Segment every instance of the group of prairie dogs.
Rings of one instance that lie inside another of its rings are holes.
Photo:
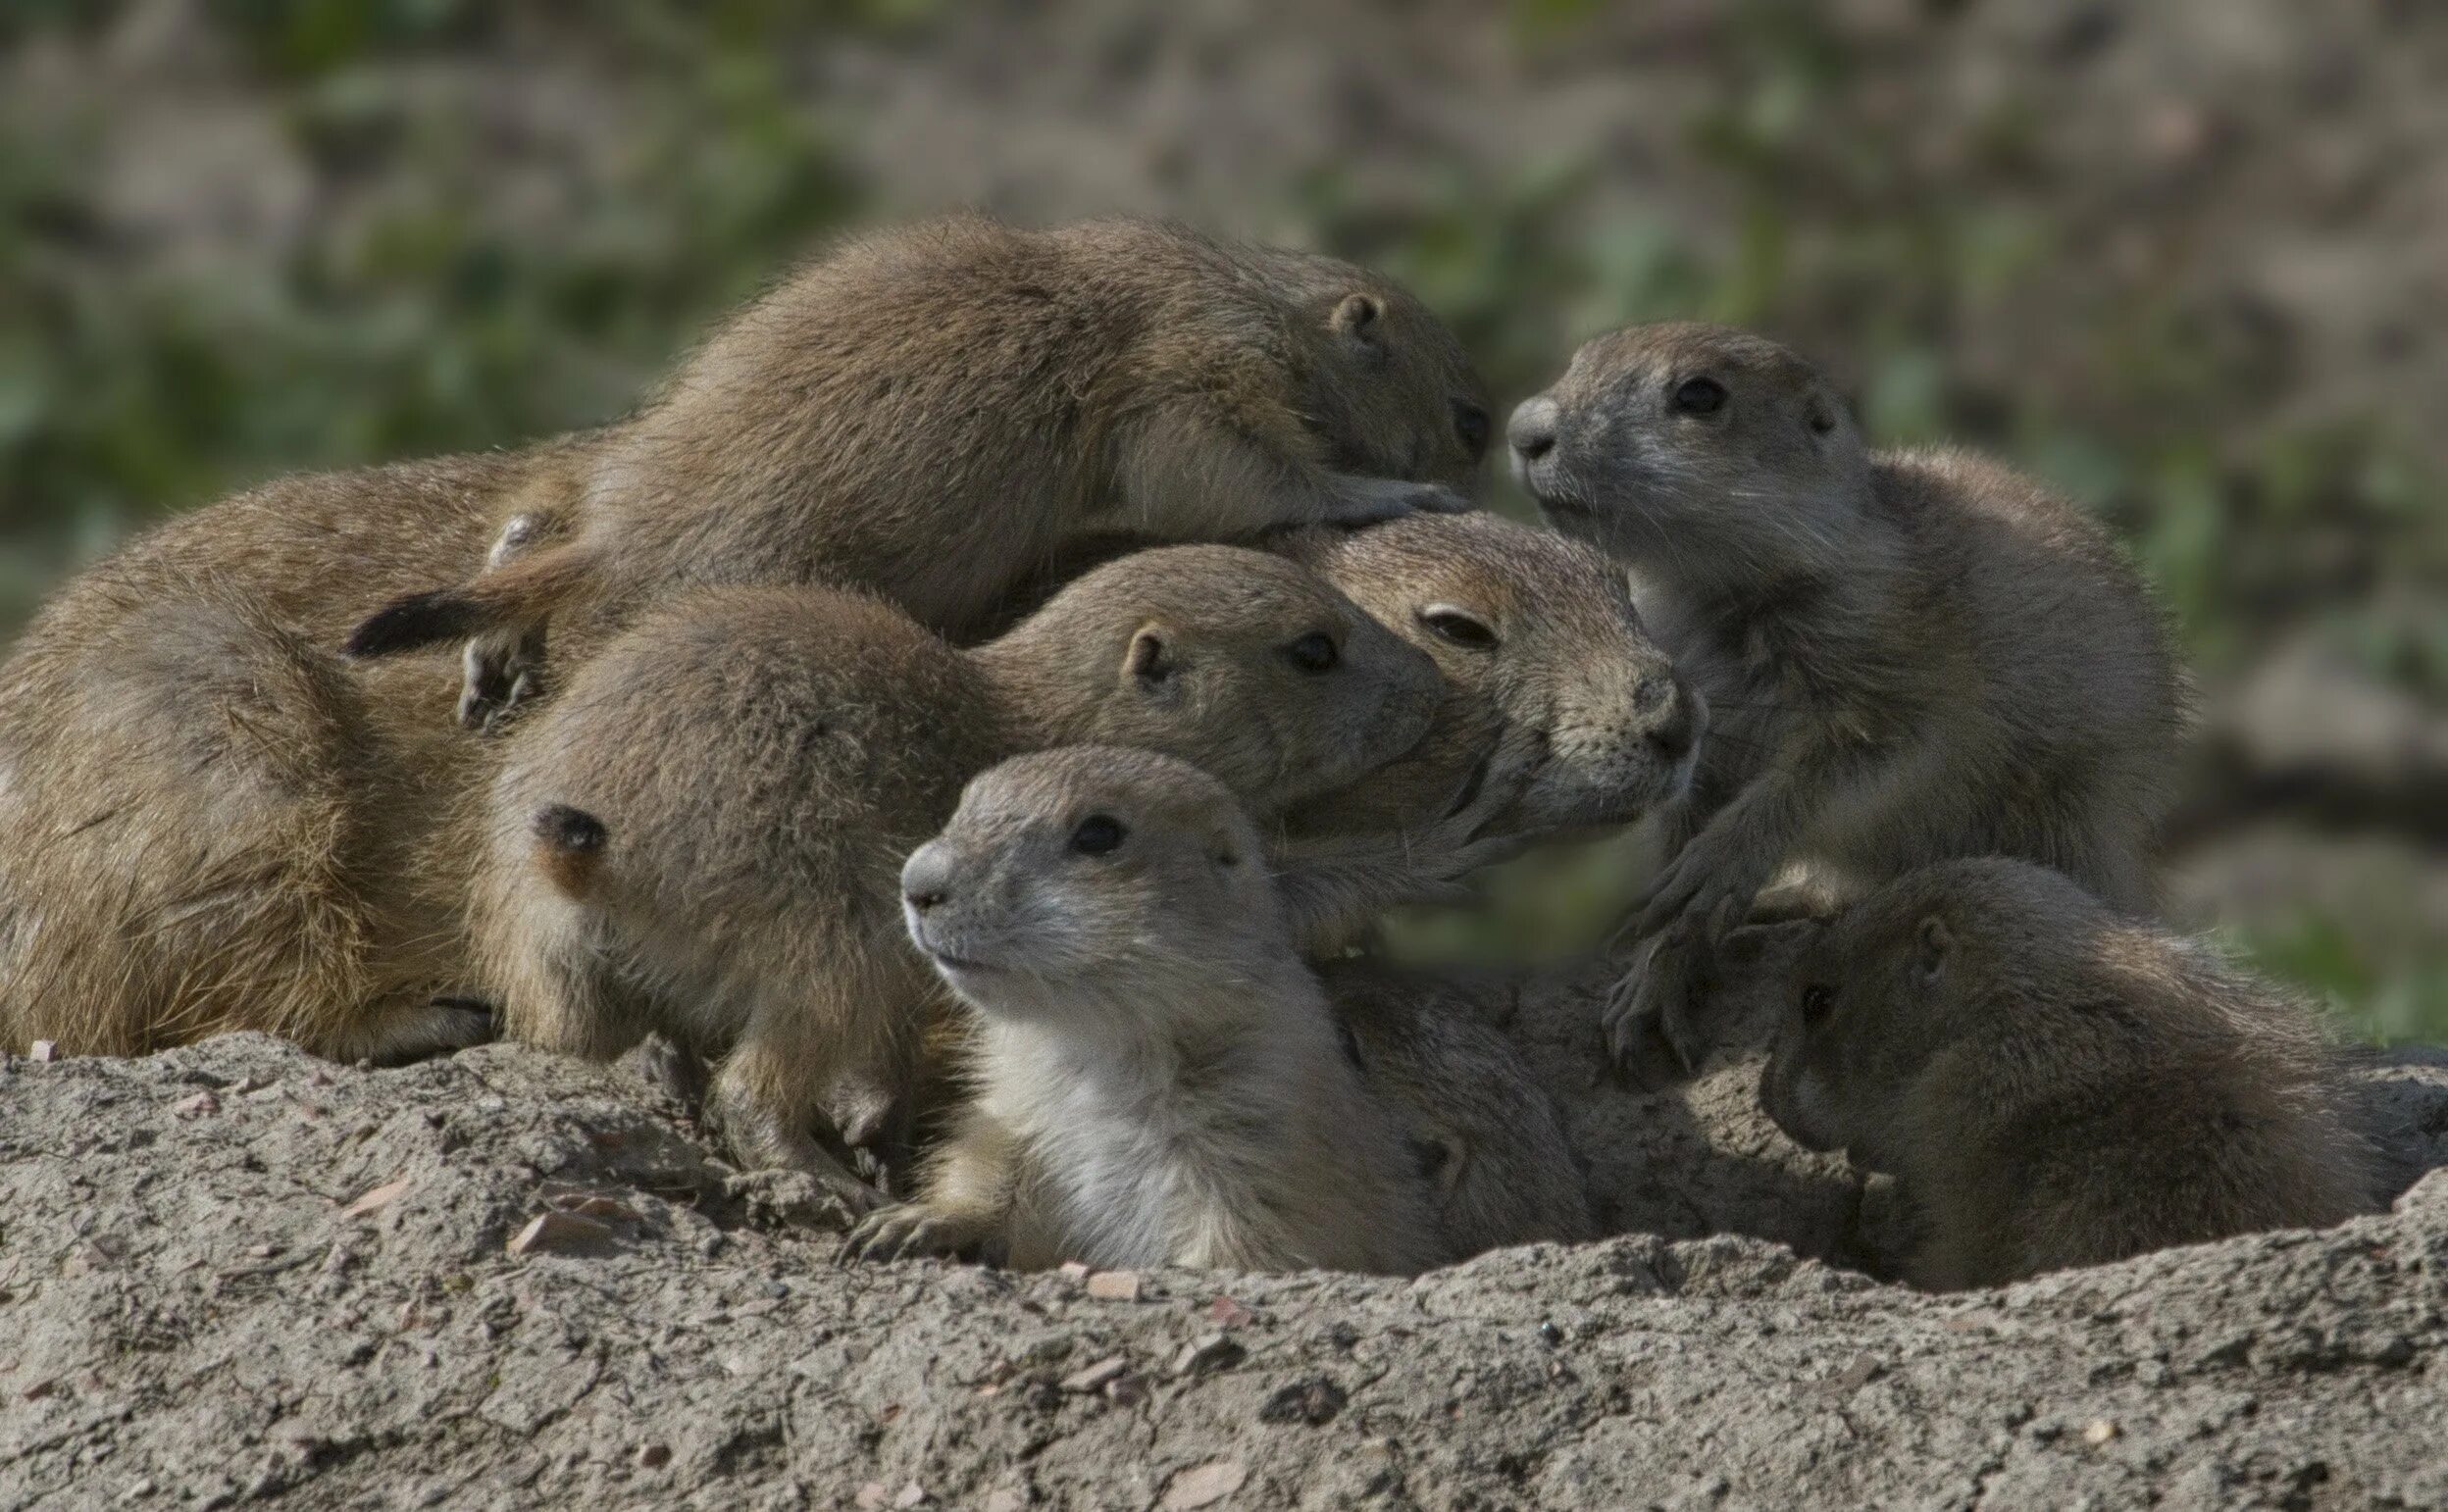
[[[965,217],[867,237],[801,269],[716,332],[630,418],[520,451],[278,481],[144,537],[57,595],[0,673],[0,1041],[128,1055],[236,1029],[272,1030],[335,1058],[402,1059],[507,1035],[601,1060],[659,1033],[713,1065],[707,1110],[744,1164],[805,1173],[860,1223],[845,1253],[1413,1272],[1493,1244],[1586,1235],[1590,1212],[1555,1109],[1501,1035],[1339,959],[1377,915],[1536,842],[1653,819],[1669,860],[1626,931],[1644,943],[1604,1026],[1618,1060],[1674,1071],[1715,1042],[1704,968],[1735,937],[1771,937],[1780,1022],[1762,1101],[1790,1134],[1894,1176],[1921,1224],[1904,1271],[1928,1285],[1971,1285],[2257,1228],[2329,1223],[2373,1202],[2376,1174],[2307,1015],[2154,924],[2153,835],[2170,795],[2186,689],[2147,592],[2088,519],[2022,478],[1963,452],[1873,452],[1815,369],[1757,335],[1680,324],[1598,337],[1503,436],[1550,531],[1467,510],[1494,426],[1487,394],[1451,332],[1402,288],[1352,265],[1124,220],[1034,231]]]

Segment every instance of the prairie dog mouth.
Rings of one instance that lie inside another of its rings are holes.
[[[1471,769],[1451,804],[1442,817],[1448,820],[1456,817],[1472,804],[1483,789],[1494,759],[1494,751],[1492,747]]]

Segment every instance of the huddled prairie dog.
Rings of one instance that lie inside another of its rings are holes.
[[[576,671],[564,690],[520,728],[490,800],[488,850],[473,908],[482,973],[516,1038],[597,1058],[612,1058],[653,1030],[720,1058],[711,1101],[718,1121],[748,1163],[803,1170],[854,1207],[875,1195],[850,1176],[835,1107],[905,1101],[936,985],[899,928],[902,861],[951,815],[965,781],[1009,755],[1078,741],[1125,743],[1194,759],[1260,814],[1350,780],[1418,741],[1439,696],[1434,666],[1309,571],[1270,554],[1224,545],[1143,551],[1089,573],[1001,638],[958,650],[881,600],[839,588],[704,589],[644,618]]]
[[[1481,1019],[1460,991],[1445,981],[1364,960],[1343,960],[1317,967],[1327,996],[1346,1031],[1366,1090],[1400,1123],[1430,1192],[1437,1231],[1450,1259],[1462,1259],[1493,1248],[1542,1241],[1574,1242],[1596,1235],[1586,1176],[1572,1153],[1558,1107],[1504,1033]]]
[[[1181,761],[1130,749],[1077,747],[1019,757],[976,779],[944,832],[910,856],[901,880],[909,934],[977,1018],[977,1101],[927,1168],[918,1201],[872,1214],[847,1252],[871,1258],[983,1252],[1027,1270],[1075,1259],[1094,1265],[1415,1272],[1440,1260],[1422,1184],[1396,1121],[1366,1093],[1316,980],[1296,956],[1250,821],[1222,784]]]
[[[1383,623],[1435,659],[1447,688],[1428,736],[1413,750],[1359,782],[1294,807],[1285,820],[1286,854],[1350,857],[1387,891],[1375,897],[1356,887],[1345,900],[1359,917],[1398,901],[1405,882],[1447,881],[1542,834],[1587,832],[1632,821],[1684,791],[1694,769],[1708,712],[1641,623],[1622,570],[1587,544],[1490,514],[1410,517],[1362,529],[1296,531],[1276,548],[1313,567]],[[1326,951],[1362,917],[1332,921],[1309,945]]]
[[[2005,853],[2060,868],[2118,908],[2145,915],[2155,907],[2154,846],[2173,784],[2188,697],[2158,609],[2102,530],[2072,506],[2003,467],[1961,451],[1871,452],[1822,375],[1785,347],[1745,332],[1703,325],[1628,328],[1587,343],[1553,389],[1520,405],[1507,428],[1516,470],[1553,523],[1626,559],[1643,579],[1645,614],[1709,701],[1713,728],[1689,800],[1669,811],[1671,858],[1633,927],[1647,936],[1676,922],[1722,934],[1784,862],[1810,862],[1863,887],[1947,857]],[[1619,1049],[1638,1015],[1623,1013],[1614,1024]]]
[[[590,615],[614,623],[659,594],[687,584],[825,581],[874,591],[955,639],[982,630],[1019,583],[1095,536],[1213,542],[1305,522],[1352,522],[1464,505],[1489,438],[1486,393],[1456,340],[1422,305],[1387,279],[1332,258],[1217,240],[1163,222],[1108,219],[1039,231],[968,215],[855,239],[800,270],[707,341],[638,415],[601,432],[543,503],[569,535],[453,587],[400,600],[362,626],[349,643],[364,654],[475,635],[466,719],[485,720],[532,671],[542,626]]]
[[[2107,907],[2060,873],[2022,862],[1995,858],[1950,862],[1913,872],[1849,906],[1800,954],[1761,1098],[1772,1119],[1808,1148],[1844,1148],[1859,1165],[1894,1176],[1922,1232],[1906,1273],[1925,1287],[1970,1287],[2258,1230],[2329,1225],[2374,1205],[2378,1180],[2372,1150],[2352,1127],[2333,1053],[2304,1007],[2224,966],[2203,947]]]
[[[484,725],[536,680],[542,645],[536,626],[506,622],[473,647],[466,673],[428,656],[339,663],[332,653],[383,605],[473,579],[502,584],[534,571],[586,587],[566,547],[605,548],[605,620],[664,586],[821,580],[864,585],[948,632],[991,613],[1001,586],[1079,538],[1146,531],[1213,539],[1281,522],[1439,506],[1470,484],[1488,426],[1482,388],[1450,332],[1390,280],[1330,259],[1211,240],[1176,227],[1121,221],[1029,232],[967,217],[871,236],[821,259],[733,319],[632,418],[524,449],[281,479],[186,516],[134,541],[62,589],[11,649],[0,680],[0,1032],[83,1051],[133,1053],[235,1029],[274,1030],[329,1056],[407,1056],[465,1043],[484,1020],[431,1000],[454,989],[455,882],[466,870],[452,816],[500,760],[455,741],[447,710]]]

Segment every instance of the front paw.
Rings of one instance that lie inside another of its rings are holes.
[[[490,637],[469,641],[463,652],[463,686],[457,705],[456,718],[461,727],[488,734],[496,732],[519,705],[542,691],[542,635],[533,632],[511,640]]]
[[[1416,513],[1461,513],[1471,509],[1470,501],[1455,490],[1441,484],[1386,479],[1354,478],[1346,480],[1338,496],[1321,518],[1324,524],[1356,527],[1402,518]]]
[[[869,1214],[849,1235],[840,1256],[843,1262],[883,1263],[904,1259],[956,1257],[977,1250],[989,1236],[989,1225],[975,1215],[934,1207],[921,1201],[892,1205]]]
[[[1607,1050],[1615,1066],[1644,1090],[1661,1091],[1684,1084],[1698,1071],[1709,1047],[1698,1019],[1702,952],[1689,926],[1679,926],[1650,948],[1636,967],[1618,982],[1605,1008],[1604,1026]]]
[[[1635,937],[1649,937],[1681,919],[1706,930],[1712,940],[1745,916],[1751,903],[1772,873],[1775,859],[1744,843],[1740,836],[1705,832],[1679,852],[1643,900],[1630,933]]]

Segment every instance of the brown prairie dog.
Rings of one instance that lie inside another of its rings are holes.
[[[1330,258],[1214,240],[1170,224],[1116,219],[1034,231],[970,215],[855,239],[803,269],[711,338],[638,416],[601,432],[544,507],[570,533],[453,588],[400,600],[358,629],[351,649],[373,654],[475,635],[465,719],[484,722],[534,673],[545,622],[618,622],[656,595],[690,583],[827,581],[876,592],[955,639],[982,630],[1017,585],[1092,537],[1228,541],[1291,523],[1361,521],[1464,505],[1489,436],[1485,392],[1456,341],[1421,305],[1388,280]]]
[[[745,1162],[802,1170],[853,1207],[875,1195],[850,1176],[843,1146],[887,1107],[904,1111],[937,984],[899,929],[899,868],[952,812],[964,782],[1008,755],[1074,741],[1123,742],[1195,759],[1261,814],[1342,781],[1407,749],[1425,731],[1438,692],[1434,667],[1309,571],[1268,554],[1227,546],[1179,546],[1139,553],[1089,573],[1005,635],[974,650],[955,649],[885,602],[837,588],[706,589],[642,620],[578,670],[565,689],[508,738],[512,752],[491,796],[489,848],[473,908],[483,979],[500,996],[511,1034],[549,1047],[609,1059],[654,1030],[719,1058],[712,1109]]]
[[[1761,1097],[1768,1114],[1808,1148],[1845,1148],[1859,1166],[1892,1174],[1923,1230],[1906,1271],[1921,1286],[1972,1287],[2263,1229],[2325,1226],[2372,1208],[2378,1193],[2373,1152],[2349,1125],[2345,1092],[2316,1022],[2300,1004],[2225,967],[2205,948],[2105,906],[2061,874],[2017,860],[1954,861],[1913,872],[1851,905],[1800,956]]]
[[[1583,832],[1633,821],[1685,790],[1694,769],[1708,712],[1641,623],[1621,569],[1585,544],[1494,515],[1414,516],[1362,529],[1300,531],[1277,548],[1313,567],[1382,623],[1435,659],[1446,690],[1428,736],[1411,751],[1358,782],[1296,806],[1286,817],[1279,852],[1310,868],[1293,883],[1307,889],[1340,873],[1357,883],[1315,909],[1324,916],[1302,932],[1305,947],[1326,955],[1383,907],[1412,899],[1541,835]],[[1305,892],[1295,908],[1311,912]]]
[[[1671,325],[1627,329],[1585,344],[1555,387],[1518,407],[1507,428],[1517,471],[1555,524],[1626,559],[1643,578],[1645,613],[1710,702],[1712,729],[1689,800],[1667,813],[1671,859],[1633,927],[1648,935],[1673,924],[1722,934],[1784,862],[1810,862],[1859,888],[1955,855],[2011,854],[2061,868],[2118,908],[2145,915],[2155,907],[2155,835],[2170,796],[2188,697],[2158,610],[2102,531],[2073,507],[2000,466],[1964,452],[1870,452],[1825,378],[1792,352],[1761,337],[1716,327]],[[1625,1010],[1611,1026],[1619,1055],[1642,1016]]]
[[[1366,1094],[1316,980],[1296,956],[1250,821],[1221,784],[1184,763],[1141,751],[1077,746],[1015,759],[975,780],[944,833],[912,854],[901,877],[908,932],[978,1020],[978,1100],[927,1169],[919,1200],[871,1215],[846,1252],[866,1258],[979,1252],[1033,1270],[1075,1259],[1094,1265],[1414,1272],[1440,1261],[1422,1187],[1395,1121]]]

